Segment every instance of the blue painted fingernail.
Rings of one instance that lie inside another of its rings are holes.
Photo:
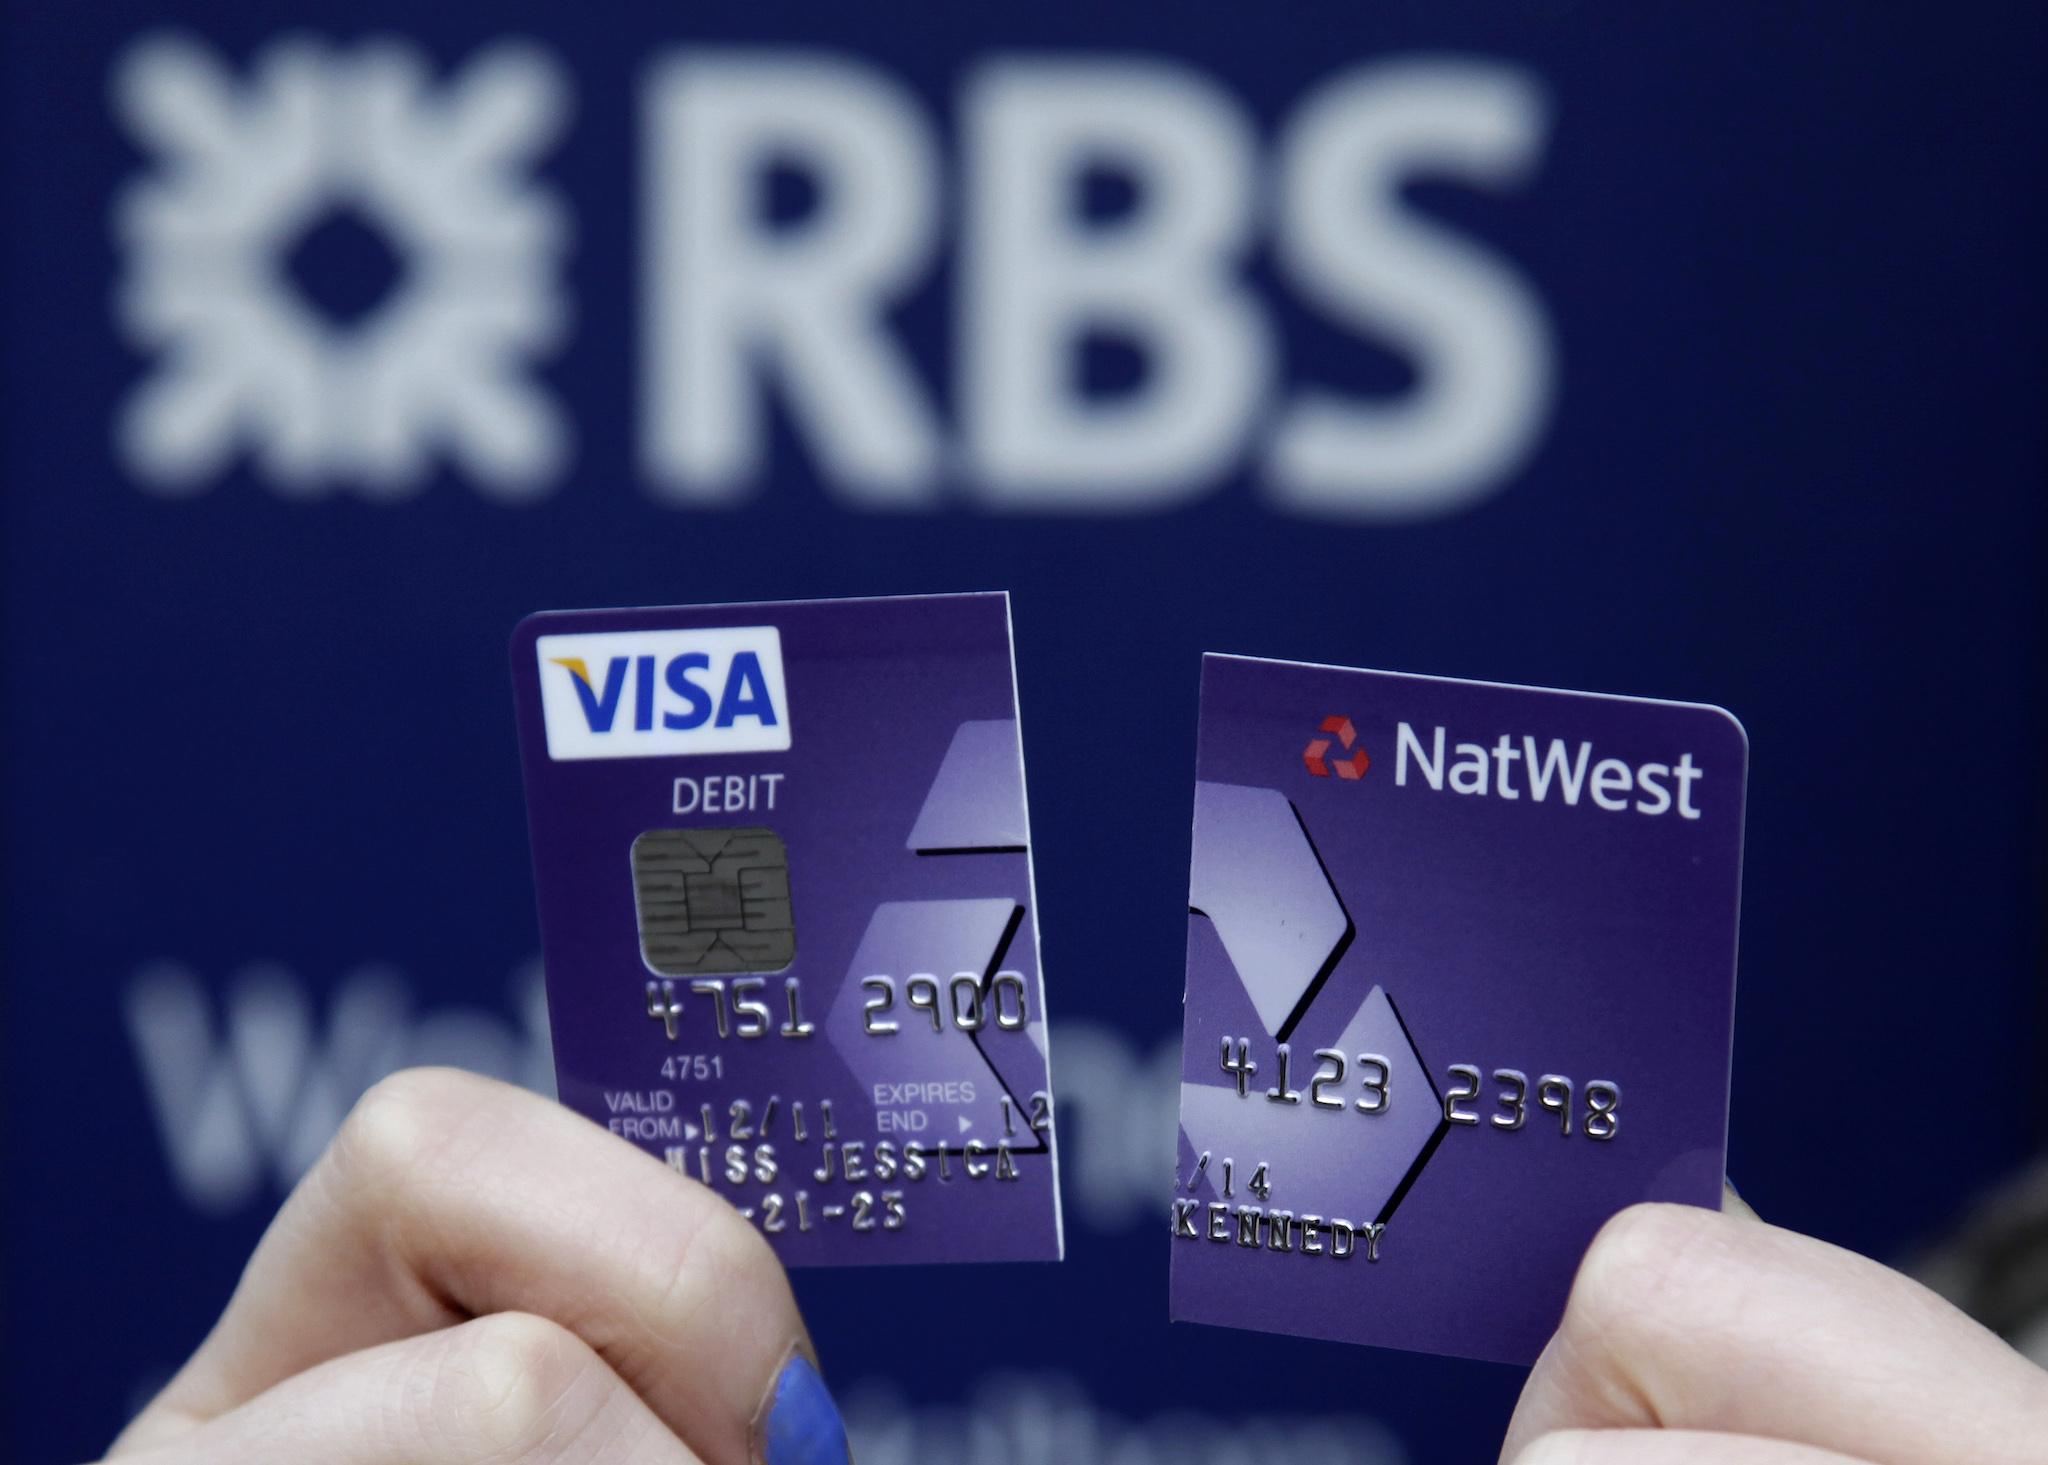
[[[851,1457],[843,1420],[815,1365],[799,1353],[787,1361],[776,1381],[774,1395],[763,1426],[760,1454],[766,1465],[849,1465]]]

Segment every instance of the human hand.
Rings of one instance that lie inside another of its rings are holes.
[[[414,1070],[383,1081],[365,1097],[263,1237],[219,1323],[188,1363],[116,1443],[109,1458],[131,1465],[535,1465],[646,1462],[659,1465],[847,1465],[846,1441],[782,1269],[764,1240],[717,1195],[554,1104],[503,1084],[447,1070]]]
[[[2048,1462],[2048,1376],[1990,1333],[1910,1279],[1855,1254],[1739,1214],[1646,1204],[1621,1213],[1602,1230],[1582,1264],[1562,1324],[1538,1362],[1524,1390],[1501,1453],[1503,1465],[2039,1465]]]

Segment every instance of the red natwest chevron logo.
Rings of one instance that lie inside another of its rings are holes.
[[[1329,777],[1333,769],[1341,780],[1357,780],[1367,771],[1371,762],[1367,751],[1356,743],[1356,732],[1349,718],[1342,716],[1325,717],[1319,729],[1325,735],[1311,740],[1303,751],[1303,760],[1309,772],[1316,777]],[[1331,756],[1332,740],[1343,750],[1344,756]]]

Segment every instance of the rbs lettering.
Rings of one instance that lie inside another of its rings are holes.
[[[536,643],[549,753],[556,760],[784,751],[791,745],[779,633],[773,626],[541,636]]]

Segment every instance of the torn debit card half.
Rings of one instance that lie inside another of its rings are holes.
[[[513,637],[513,663],[559,1093],[564,1103],[726,1197],[792,1265],[1058,1259],[1062,1248],[1027,812],[1006,595],[983,594],[535,614]]]
[[[1193,835],[1177,1173],[1171,1209],[1171,1308],[1178,1319],[1519,1363],[1532,1361],[1560,1319],[1578,1260],[1605,1219],[1636,1201],[1718,1205],[1724,1176],[1746,753],[1741,727],[1719,708],[1211,655],[1204,662]]]

